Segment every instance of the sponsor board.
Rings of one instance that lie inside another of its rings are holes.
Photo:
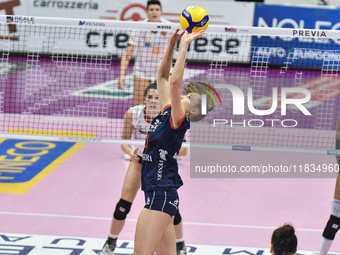
[[[164,29],[172,30],[171,29],[173,28],[169,25],[161,25],[157,26],[157,28]]]
[[[0,28],[5,33],[0,35],[0,39],[8,39],[8,29],[10,33],[10,40],[16,40],[12,47],[17,52],[27,52],[27,47],[32,48],[38,47],[37,38],[39,38],[39,44],[43,46],[41,54],[66,53],[73,55],[116,55],[121,58],[132,30],[124,29],[105,29],[105,21],[99,23],[98,19],[129,21],[141,21],[147,18],[145,1],[139,0],[125,3],[115,2],[109,2],[104,0],[90,1],[85,0],[79,1],[71,1],[61,0],[57,1],[29,0],[27,1],[14,1],[16,5],[4,3],[4,6],[0,5],[0,14],[2,7],[6,15],[22,15],[22,18],[8,16],[6,27]],[[250,39],[243,41],[239,35],[215,34],[206,34],[194,42],[188,51],[187,60],[196,59],[199,52],[202,60],[210,61],[212,57],[232,57],[236,59],[250,51]],[[211,24],[225,25],[252,26],[255,3],[240,3],[216,1],[207,8]],[[25,27],[20,25],[35,22],[33,17],[42,15],[48,17],[79,18],[78,29],[61,27],[57,33],[51,33],[42,29]],[[162,3],[162,7],[168,11],[163,13],[163,17],[174,23],[179,23],[180,11],[191,4],[187,1],[173,1]],[[167,31],[173,29],[171,24],[159,24],[160,29]],[[249,56],[238,61],[245,62],[249,61]],[[5,45],[0,49],[6,50]]]
[[[0,236],[0,253],[5,254],[10,250],[12,254],[28,255],[51,254],[70,254],[74,255],[79,254],[95,255],[100,251],[102,246],[105,241],[104,239],[94,238],[74,237],[56,236],[38,235],[3,233]],[[199,255],[205,255],[209,254],[220,255],[232,254],[236,255],[270,255],[269,248],[262,248],[242,247],[214,245],[186,244],[187,248],[188,254]],[[132,255],[133,253],[134,241],[122,240],[117,240],[117,246],[115,250],[115,254],[126,255]],[[298,251],[295,255],[301,255],[315,253],[317,252],[303,251]]]
[[[105,23],[103,22],[98,22],[88,21],[84,21],[80,20],[79,22],[79,26],[94,26],[101,27],[105,27]]]
[[[35,24],[34,17],[18,16],[7,16],[6,19],[6,23],[13,24],[31,24],[29,25]]]
[[[274,36],[265,38],[257,36],[253,36],[252,41],[252,59],[260,57],[267,57],[269,64],[280,65],[286,68],[293,67],[300,67],[321,68],[325,66],[330,62],[339,63],[340,52],[337,50],[340,43],[339,39],[327,39],[327,30],[339,30],[340,24],[338,18],[340,14],[340,8],[325,8],[321,9],[317,7],[307,7],[280,5],[274,5],[256,4],[255,9],[254,22],[254,26],[260,27],[287,28],[291,28],[292,33],[290,37],[282,37]],[[322,10],[322,17],[319,15]]]
[[[237,28],[227,27],[225,28],[225,32],[235,32],[233,33],[237,32]]]
[[[328,150],[327,153],[327,155],[340,155],[340,150]]]
[[[94,19],[121,20],[124,21],[139,21],[147,19],[146,2],[142,0],[137,0],[124,2],[100,0],[59,0],[55,1],[43,0],[28,0],[22,1],[14,0],[3,3],[4,8],[8,9],[14,9],[16,15],[44,16],[49,17],[81,18]],[[213,4],[205,7],[209,14],[210,24],[214,24],[229,25],[234,22],[238,25],[251,25],[253,17],[254,3],[240,3],[213,1]],[[162,9],[167,11],[163,13],[163,17],[175,23],[179,23],[180,12],[192,3],[188,1],[173,0],[175,1],[166,1],[162,2]],[[243,17],[239,16],[243,13],[245,14]],[[14,15],[9,13],[5,13],[8,15]]]
[[[39,0],[38,0],[29,1],[33,8],[39,8],[42,10],[60,9],[65,10],[95,10],[99,8],[99,4],[98,2],[88,1],[82,1],[76,0],[78,1],[61,0],[57,1]]]
[[[251,151],[251,146],[234,145],[232,146],[232,150],[243,151]]]
[[[247,63],[251,60],[248,54],[252,50],[252,56],[270,56],[270,63],[278,65],[306,66],[315,68],[322,66],[322,61],[326,58],[338,59],[338,53],[335,47],[340,43],[338,39],[334,40],[327,39],[327,30],[331,29],[336,30],[340,27],[338,20],[340,9],[336,8],[321,9],[326,19],[320,17],[317,7],[303,7],[259,4],[249,3],[236,3],[216,1],[207,10],[210,17],[210,24],[225,25],[226,34],[215,35],[208,34],[199,38],[193,43],[188,51],[188,59],[195,59],[197,52],[202,56],[202,60],[209,61],[213,57],[232,57],[233,62]],[[27,42],[21,40],[36,42],[37,37],[43,38],[44,44],[44,53],[51,53],[57,48],[59,52],[69,52],[69,47],[77,44],[75,54],[87,55],[94,54],[110,54],[114,51],[120,58],[132,31],[126,30],[118,30],[114,31],[98,30],[93,31],[92,29],[105,27],[105,22],[92,21],[88,19],[139,21],[147,19],[145,1],[135,1],[125,5],[99,0],[95,2],[89,1],[55,1],[29,0],[24,2],[16,1],[6,2],[0,6],[6,15],[24,15],[15,17],[8,16],[7,23],[11,41],[15,39],[19,43],[14,48],[24,51]],[[44,16],[55,17],[80,18],[79,26],[85,30],[70,32],[79,35],[63,44],[65,34],[67,30],[62,28],[59,35],[54,32],[52,36],[39,32],[36,36],[34,31],[30,31],[30,37],[19,39],[20,34],[24,32],[19,23],[25,24],[34,23],[34,16],[40,16],[43,10]],[[295,39],[290,38],[270,37],[270,40],[263,40],[259,37],[242,38],[238,33],[243,29],[237,29],[232,25],[243,26],[274,27],[293,28],[292,35]],[[174,23],[178,23],[180,13],[178,9],[187,7],[190,2],[182,1],[175,1],[170,3],[164,2],[162,7],[168,11],[162,16]],[[170,30],[172,25],[158,25],[165,30]],[[9,39],[4,35],[0,35],[0,39]]]
[[[96,61],[99,59],[109,59],[113,56],[120,58],[123,54],[133,29],[105,29],[105,22],[93,22],[80,20],[77,27],[71,27],[59,26],[55,33],[50,33],[40,25],[30,26],[23,26],[19,24],[0,24],[0,29],[7,32],[4,34],[0,34],[0,50],[7,51],[10,46],[10,51],[14,51],[20,53],[27,53],[27,48],[34,49],[41,54],[52,55],[53,59],[63,54],[67,54],[67,58],[73,59],[81,58],[78,56],[86,56]],[[249,53],[251,49],[251,36],[238,35],[237,33],[225,33],[221,34],[209,33],[197,39],[190,45],[187,55],[187,59],[198,61],[197,54],[199,53],[199,60],[210,61],[215,58],[232,58],[234,62],[249,63]],[[1,38],[8,39],[8,33],[9,25],[16,25],[16,31],[9,35],[15,39],[11,45],[5,43],[1,43]],[[179,44],[175,49],[176,54],[179,50]],[[136,57],[137,49],[132,56]],[[98,56],[104,56],[100,58],[95,58]],[[169,30],[169,28],[164,29]]]

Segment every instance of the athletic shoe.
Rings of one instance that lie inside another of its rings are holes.
[[[184,241],[180,242],[178,242],[176,243],[176,247],[177,255],[186,255],[187,253],[187,249],[185,245]]]
[[[108,238],[105,243],[102,249],[97,255],[114,255],[114,252],[116,245],[117,238],[114,239],[109,237]]]

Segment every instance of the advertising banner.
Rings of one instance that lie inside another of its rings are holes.
[[[97,0],[78,0],[74,1],[70,0],[58,0],[54,1],[40,0],[0,0],[0,14],[5,15],[14,15],[52,17],[76,18],[85,19],[99,19],[129,21],[141,21],[147,18],[146,7],[147,0],[119,0],[115,1]],[[251,25],[253,19],[254,7],[254,3],[241,3],[218,1],[210,1],[208,2],[200,1],[195,4],[202,6],[208,13],[210,20],[210,24],[221,25],[233,25],[246,26]],[[182,11],[187,7],[193,4],[191,1],[167,0],[161,0],[163,17],[174,23],[179,23],[179,18]]]
[[[126,46],[132,30],[110,29],[105,28],[105,21],[113,20],[118,21],[141,21],[147,18],[146,5],[146,0],[126,1],[107,1],[103,0],[89,1],[69,1],[61,0],[57,1],[31,0],[25,1],[14,0],[10,1],[0,1],[0,15],[17,15],[24,16],[25,20],[17,18],[6,23],[14,23],[2,32],[2,38],[7,39],[6,34],[10,29],[10,36],[13,40],[13,44],[17,43],[21,46],[13,46],[19,49],[28,47],[20,44],[22,40],[18,36],[28,29],[21,27],[14,24],[33,24],[36,17],[51,17],[74,18],[79,19],[79,28],[74,32],[63,28],[56,31],[48,29],[29,29],[29,36],[34,45],[41,48],[48,53],[53,53],[56,49],[60,52],[74,52],[85,55],[92,54],[108,54],[120,57]],[[216,57],[235,57],[250,50],[250,40],[241,40],[240,36],[232,34],[217,34],[209,33],[197,41],[188,51],[188,59],[197,58],[196,54],[199,53],[202,60],[210,60]],[[215,1],[208,4],[202,2],[202,7],[208,11],[210,25],[222,25],[231,28],[235,26],[252,26],[255,3],[246,3]],[[189,1],[162,1],[163,18],[179,26],[179,18],[183,10],[193,3]],[[98,20],[91,23],[90,19]],[[35,44],[38,39],[39,45]]]
[[[340,12],[340,8],[334,7],[309,7],[293,6],[256,4],[254,19],[254,26],[260,27],[277,28],[293,28],[296,38],[280,37],[276,36],[264,38],[254,36],[252,42],[252,57],[268,57],[269,64],[280,65],[288,69],[291,66],[299,67],[318,68],[327,68],[331,65],[334,66],[339,65],[340,55],[339,47],[340,43],[339,39],[330,39],[326,38],[327,30],[338,30],[340,26],[339,18]],[[312,31],[307,29],[315,29],[318,31]]]

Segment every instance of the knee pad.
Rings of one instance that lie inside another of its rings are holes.
[[[114,215],[113,215],[116,220],[125,220],[128,213],[129,213],[132,203],[129,202],[122,199],[120,199],[116,206],[115,210]]]
[[[328,221],[323,233],[322,236],[330,240],[334,240],[336,234],[339,229],[340,225],[340,218],[336,217],[333,215],[331,215],[329,220]]]
[[[179,210],[177,210],[174,216],[174,225],[178,225],[182,220],[181,213],[180,215]]]

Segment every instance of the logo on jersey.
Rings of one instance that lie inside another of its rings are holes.
[[[153,162],[152,157],[151,155],[147,154],[142,154],[142,160],[145,161],[149,162]]]
[[[157,177],[157,181],[160,181],[162,178],[162,174],[164,163],[163,165],[164,161],[163,160],[159,160],[158,165]]]
[[[159,155],[160,159],[158,163],[157,180],[158,181],[160,181],[162,179],[162,175],[164,163],[164,161],[167,161],[166,156],[169,153],[165,150],[161,149],[159,149]]]
[[[139,120],[136,126],[136,128],[137,128],[139,133],[143,135],[147,135],[148,131],[148,128],[144,129],[140,123]]]
[[[178,208],[178,206],[179,200],[177,199],[173,202],[169,201],[169,204],[173,205],[174,207]]]
[[[147,197],[146,205],[149,205],[150,203],[150,199],[151,198]]]
[[[176,161],[178,157],[177,151],[173,156],[173,157]]]
[[[159,119],[157,119],[154,121],[155,122],[151,124],[149,128],[149,132],[155,132],[155,131],[157,128],[162,122],[159,121]]]
[[[140,134],[147,135],[148,131],[143,129],[141,126],[138,130]]]
[[[159,153],[160,157],[163,161],[167,161],[166,156],[168,153],[166,150],[160,149],[159,148]]]

